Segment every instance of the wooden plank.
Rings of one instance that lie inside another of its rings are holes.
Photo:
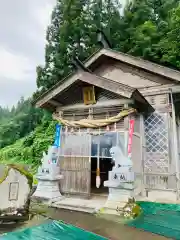
[[[59,112],[59,111],[76,110],[93,108],[98,108],[113,107],[122,105],[127,104],[133,104],[134,102],[134,100],[130,99],[114,99],[116,100],[100,101],[99,101],[95,104],[90,105],[78,104],[69,105],[65,106],[61,106],[57,107],[56,111]]]
[[[64,133],[62,139],[62,146],[60,166],[61,172],[64,177],[62,181],[61,182],[61,189],[62,193],[71,195],[74,194],[79,195],[83,195],[87,197],[89,197],[90,193],[90,186],[91,166],[90,157],[91,153],[90,136],[86,134],[78,134],[74,136],[73,134]],[[66,155],[68,154],[69,156]]]
[[[59,102],[54,100],[49,100],[48,102],[53,105],[57,107],[60,106],[61,106],[63,105]]]
[[[97,59],[103,56],[107,56],[111,58],[115,59],[124,63],[132,65],[139,68],[144,69],[153,73],[157,75],[161,75],[161,76],[165,77],[165,82],[166,80],[168,84],[168,79],[170,79],[174,80],[178,82],[180,81],[180,75],[179,71],[156,64],[149,61],[143,60],[143,59],[132,56],[110,49],[102,49],[91,57],[85,64],[85,67],[90,67],[90,65],[94,63]]]
[[[90,164],[89,157],[64,157],[61,164],[61,173],[63,174],[64,178],[61,182],[61,189],[62,193],[67,194],[85,195],[88,197],[90,193]]]

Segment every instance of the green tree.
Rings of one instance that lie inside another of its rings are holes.
[[[4,108],[0,107],[0,148],[1,148],[13,143],[20,138],[24,137],[25,136],[29,133],[34,130],[36,126],[40,124],[47,119],[49,120],[49,115],[43,110],[34,108],[31,104],[31,99],[24,100],[24,98],[22,98],[18,101],[17,106],[14,106],[11,110],[7,108]]]
[[[167,33],[169,28],[169,12],[173,9],[177,7],[179,1],[175,0],[165,1],[167,0],[133,0],[128,3],[125,8],[121,21],[124,31],[121,35],[122,37],[118,46],[121,51],[128,53],[132,55],[144,57],[142,58],[159,63],[162,57],[162,53],[159,48],[159,43],[164,37]]]
[[[175,68],[180,69],[180,4],[178,7],[171,10],[169,15],[169,19],[168,32],[167,30],[166,35],[163,36],[158,44],[159,51],[161,51],[161,57],[160,62],[165,65]]]
[[[75,53],[82,62],[97,49],[100,47],[97,44],[97,28],[103,29],[111,42],[113,49],[144,58],[176,69],[180,69],[180,11],[179,0],[129,0],[124,10],[120,9],[119,1],[113,0],[57,0],[57,4],[53,10],[52,15],[51,23],[48,28],[46,37],[47,43],[45,50],[45,66],[37,66],[37,82],[38,90],[35,95],[40,94],[65,77],[73,68],[71,63],[72,57]],[[42,155],[42,151],[47,150],[48,146],[53,142],[55,123],[51,118],[51,114],[39,109],[36,109],[31,106],[31,99],[26,100],[21,98],[16,106],[11,109],[0,107],[0,147],[6,147],[0,150],[0,161],[10,161],[31,163],[37,165]]]
[[[72,56],[77,55],[82,62],[84,60],[98,48],[97,43],[97,35],[96,33],[98,28],[102,28],[106,30],[107,34],[117,41],[117,35],[118,25],[120,22],[120,16],[119,12],[120,6],[118,2],[107,0],[102,1],[88,0],[58,0],[56,5],[53,11],[51,23],[47,31],[47,38],[45,65],[44,67],[37,66],[37,87],[47,89],[59,81],[61,81],[69,72],[73,70],[72,63]]]

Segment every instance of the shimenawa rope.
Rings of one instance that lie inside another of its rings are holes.
[[[82,119],[78,121],[71,121],[64,119],[61,117],[56,113],[53,114],[53,119],[58,121],[63,125],[67,126],[68,127],[81,128],[79,127],[86,128],[95,128],[104,127],[110,124],[115,123],[119,121],[123,118],[131,114],[136,112],[136,109],[132,108],[130,109],[121,111],[118,115],[105,119],[97,119],[99,120],[91,119]]]

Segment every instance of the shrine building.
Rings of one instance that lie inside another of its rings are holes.
[[[64,177],[60,184],[61,193],[65,195],[71,196],[75,195],[84,198],[91,198],[94,196],[101,196],[105,198],[108,196],[108,188],[103,185],[104,181],[108,180],[108,172],[112,170],[113,164],[110,149],[117,145],[122,151],[124,155],[130,157],[133,162],[133,170],[135,174],[135,189],[134,193],[136,198],[145,197],[151,200],[159,200],[163,198],[174,200],[179,199],[179,173],[180,169],[179,164],[179,151],[180,147],[179,138],[179,107],[178,103],[180,99],[180,72],[119,52],[113,50],[102,40],[103,47],[96,52],[83,63],[75,58],[76,71],[61,81],[39,97],[35,103],[36,106],[51,111],[54,119],[58,120],[62,124],[61,139],[61,145],[59,151],[60,169],[61,173]],[[97,187],[97,174],[100,178],[100,186]],[[133,128],[130,132],[130,121],[133,120]]]

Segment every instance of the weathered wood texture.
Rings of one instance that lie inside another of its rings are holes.
[[[70,194],[85,195],[87,198],[90,194],[91,170],[91,164],[90,160],[91,150],[91,140],[89,135],[85,134],[77,133],[73,135],[74,134],[68,133],[64,133],[63,135],[62,133],[60,158],[61,168],[61,172],[64,177],[64,178],[61,182],[61,189],[62,193],[66,194]]]
[[[169,99],[169,94],[167,93],[163,93],[165,94],[159,94],[148,96],[146,96],[147,101],[157,110],[155,111],[162,112],[171,112],[171,109]]]
[[[61,182],[61,189],[62,193],[71,195],[73,194],[78,195],[82,195],[89,198],[91,191],[91,135],[87,133],[88,129],[74,129],[72,134],[71,131],[73,129],[67,129],[63,128],[63,132],[61,138],[61,143],[60,162],[61,172],[64,178]],[[128,116],[117,123],[110,125],[108,130],[106,127],[98,129],[91,131],[96,131],[98,135],[102,131],[110,131],[127,130],[128,126]],[[122,109],[114,108],[110,113],[98,112],[96,111],[93,116],[94,119],[106,118],[108,116],[112,116],[117,114]],[[64,117],[67,119],[76,120],[88,117],[84,112],[80,111],[80,116],[65,115]],[[64,131],[68,130],[68,132]]]
[[[84,105],[83,103],[79,103],[68,105],[62,106],[58,106],[56,109],[57,112],[62,111],[71,111],[84,110],[91,109],[100,108],[115,107],[113,108],[126,104],[132,104],[135,102],[131,99],[115,99],[113,100],[99,101],[95,104],[89,105]]]
[[[61,172],[64,177],[64,178],[61,182],[61,192],[64,194],[68,194],[85,195],[83,196],[88,197],[90,196],[90,192],[91,168],[90,158],[88,157],[61,157]]]
[[[90,118],[91,119],[104,119],[115,116],[121,112],[123,110],[124,106],[125,105],[118,105],[120,106],[106,107],[101,107],[93,109],[78,109],[75,111],[64,111],[63,114],[63,118],[69,120],[78,120]],[[117,129],[122,130],[124,130],[125,126],[125,118],[114,124],[110,124],[107,129],[113,131]],[[99,129],[101,130],[99,131],[106,131],[107,127],[103,127]],[[84,130],[87,131],[87,130],[88,129]],[[98,128],[97,132],[99,130]]]
[[[115,60],[119,63],[122,63],[127,65],[128,66],[132,66],[136,68],[138,69],[136,70],[144,70],[149,73],[153,73],[162,77],[163,77],[166,82],[166,84],[169,79],[171,79],[178,82],[180,79],[180,75],[179,71],[174,70],[170,68],[165,67],[151,62],[150,61],[146,61],[142,59],[135,57],[119,52],[109,49],[103,49],[91,56],[87,62],[86,62],[85,66],[89,68],[93,71],[97,69],[98,63],[102,63],[104,60],[106,63],[111,59]]]

